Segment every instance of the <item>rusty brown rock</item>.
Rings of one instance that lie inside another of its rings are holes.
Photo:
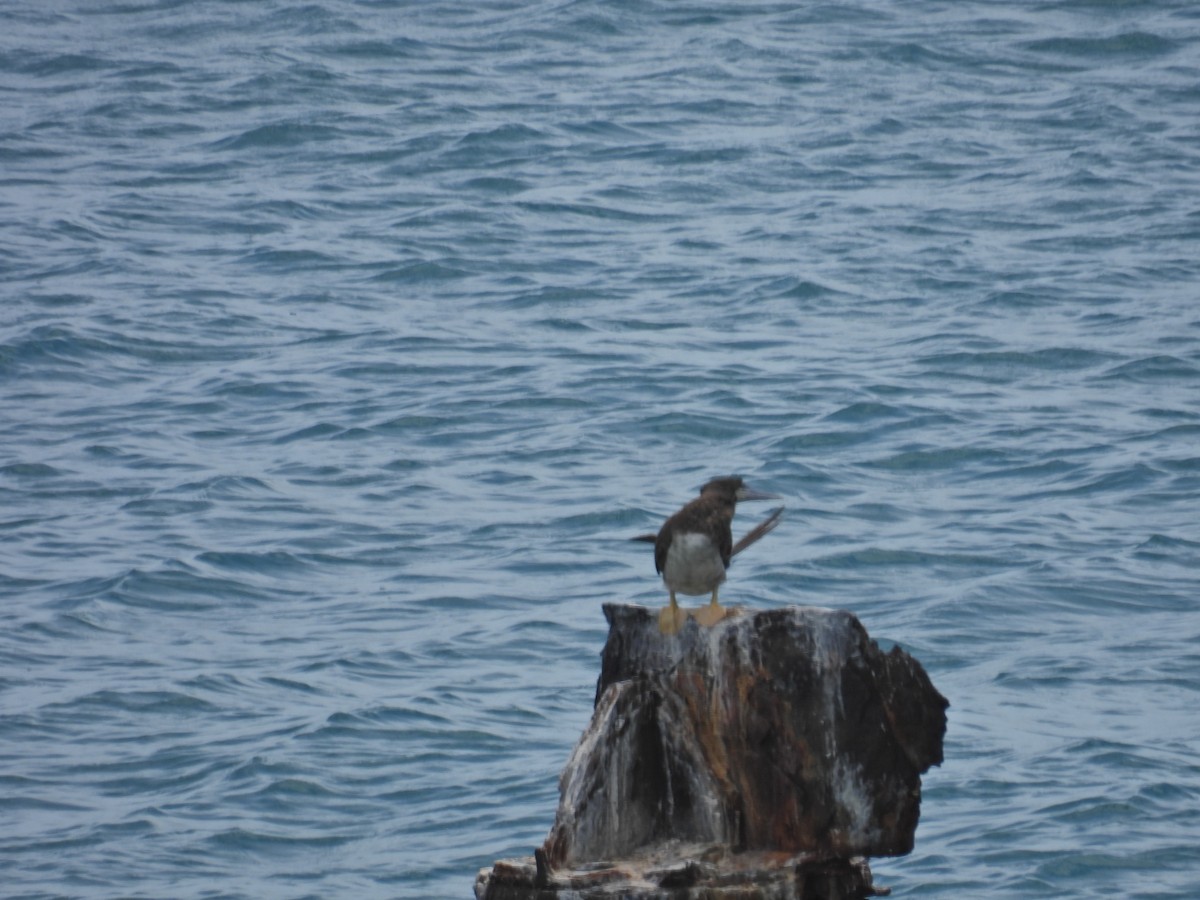
[[[593,716],[561,776],[559,810],[525,895],[512,882],[502,895],[485,880],[476,886],[479,897],[717,897],[728,888],[732,897],[860,898],[874,894],[864,856],[900,855],[911,851],[920,810],[920,774],[941,761],[947,705],[918,662],[898,647],[883,653],[851,612],[796,606],[753,613],[736,611],[709,629],[690,621],[677,635],[661,635],[655,612],[640,606],[605,605],[609,626]],[[596,884],[600,871],[617,881]]]
[[[754,853],[734,854],[724,848],[680,845],[667,847],[615,866],[603,866],[553,872],[540,877],[536,860],[531,857],[499,861],[492,868],[480,870],[475,885],[476,900],[860,900],[874,896],[888,896],[890,890],[874,886],[869,865],[864,858],[844,859]]]

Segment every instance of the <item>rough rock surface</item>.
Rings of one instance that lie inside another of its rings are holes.
[[[476,887],[479,897],[706,897],[743,869],[742,885],[760,884],[759,897],[846,897],[871,895],[869,869],[851,864],[852,858],[910,852],[920,807],[920,773],[941,762],[946,703],[917,661],[898,648],[883,653],[850,612],[798,606],[746,614],[737,610],[710,629],[690,621],[678,635],[661,635],[655,612],[639,606],[605,605],[611,631],[603,655],[594,714],[561,776],[561,799],[555,822],[530,876],[539,893],[500,892],[500,864]],[[836,889],[805,888],[801,874],[830,868],[848,873]],[[619,890],[616,875],[597,885],[597,871],[626,872],[632,880]],[[522,861],[507,861],[510,887],[514,891]],[[590,876],[588,889],[564,872]],[[662,881],[645,875],[679,870]]]
[[[498,861],[492,868],[479,871],[475,887],[477,900],[858,900],[873,896],[887,896],[889,890],[874,888],[869,866],[863,857],[849,860],[762,853],[735,854],[716,846],[670,845],[630,859],[559,871],[547,870],[543,859],[531,857]]]

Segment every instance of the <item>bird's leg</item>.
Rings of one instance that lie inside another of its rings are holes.
[[[709,627],[713,626],[723,619],[727,615],[726,610],[721,607],[718,602],[718,588],[714,588],[710,602],[707,606],[701,608],[695,611],[694,616],[700,624]]]
[[[665,635],[674,635],[681,630],[686,621],[687,615],[685,611],[678,606],[673,589],[670,593],[670,606],[662,609],[659,614],[659,622],[660,632]]]

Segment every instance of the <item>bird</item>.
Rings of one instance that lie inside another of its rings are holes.
[[[727,614],[718,602],[719,587],[725,580],[732,557],[774,529],[783,513],[783,507],[779,507],[735,544],[732,539],[731,523],[738,501],[779,499],[778,495],[751,489],[740,476],[713,478],[701,488],[699,495],[667,519],[657,534],[639,535],[631,540],[650,542],[655,544],[655,566],[669,592],[669,606],[661,610],[659,617],[660,631],[665,634],[678,633],[688,616],[677,604],[676,593],[697,596],[711,593],[710,603],[694,613],[701,625],[713,626]]]

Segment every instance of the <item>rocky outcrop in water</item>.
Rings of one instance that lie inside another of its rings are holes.
[[[639,606],[605,606],[611,630],[603,655],[594,715],[561,776],[561,797],[554,826],[533,860],[506,860],[481,873],[475,892],[481,900],[572,898],[834,898],[865,897],[875,893],[864,857],[910,852],[920,812],[920,773],[941,762],[946,705],[918,662],[898,648],[884,654],[849,612],[800,607],[731,615],[710,629],[690,621],[678,635],[662,636],[654,612]]]

